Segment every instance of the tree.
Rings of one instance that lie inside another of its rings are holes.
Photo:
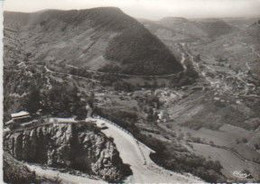
[[[87,101],[91,108],[95,107],[94,106],[95,96],[94,92],[91,92],[90,96],[87,98]]]
[[[245,143],[249,142],[248,141],[246,138],[242,138],[242,142]]]
[[[201,57],[200,54],[198,54],[195,59],[197,61],[195,62],[200,62],[201,61]]]
[[[76,114],[79,109],[83,106],[85,105],[80,100],[80,95],[78,90],[76,86],[71,86],[63,84],[59,84],[59,85],[52,86],[54,87],[48,91],[45,92],[42,96],[43,105],[43,109],[45,113],[50,113],[54,115],[69,116],[73,114]]]
[[[40,90],[34,86],[34,88],[33,86],[29,93],[25,98],[22,103],[22,105],[21,105],[24,110],[26,110],[32,114],[36,113],[41,107],[41,99]]]

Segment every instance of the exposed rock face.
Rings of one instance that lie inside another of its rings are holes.
[[[120,181],[124,176],[128,168],[123,164],[118,152],[113,142],[102,133],[95,126],[86,124],[55,124],[51,125],[46,125],[31,129],[9,133],[4,136],[4,149],[10,153],[15,158],[19,160],[23,160],[28,162],[44,164],[55,167],[67,167],[75,169],[98,176],[107,181]]]

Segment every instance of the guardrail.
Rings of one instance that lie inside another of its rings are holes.
[[[132,133],[123,128],[117,124],[111,121],[100,116],[96,115],[97,116],[93,116],[94,118],[99,119],[105,121],[105,122],[115,126],[121,130],[129,135],[137,142],[138,146],[142,146],[148,149],[152,152],[156,152],[150,148],[146,145],[135,138]]]

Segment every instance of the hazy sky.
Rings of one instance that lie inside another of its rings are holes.
[[[84,9],[103,6],[114,6],[118,7],[131,16],[140,18],[157,19],[168,16],[189,17],[187,18],[210,17],[229,17],[260,16],[260,0],[6,0],[4,7],[6,9],[4,10],[29,12],[34,11],[45,9]]]

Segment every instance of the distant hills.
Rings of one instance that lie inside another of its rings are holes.
[[[177,73],[183,70],[182,66],[170,51],[157,37],[152,34],[140,23],[133,18],[127,15],[117,8],[110,7],[96,8],[84,10],[72,10],[68,11],[54,10],[49,10],[31,13],[5,12],[4,19],[5,29],[10,29],[16,31],[25,53],[31,56],[30,62],[46,62],[54,64],[59,64],[59,63],[72,65],[78,67],[84,67],[92,70],[111,71],[128,74],[141,75],[155,75]]]
[[[251,25],[249,27],[247,31],[248,34],[255,38],[256,38],[256,40],[259,44],[260,46],[260,19]]]
[[[143,24],[149,27],[155,31],[158,31],[158,29],[163,29],[172,32],[173,36],[177,37],[179,39],[185,39],[206,40],[213,40],[222,35],[230,33],[236,29],[235,27],[228,24],[224,21],[220,19],[188,19],[180,17],[165,17],[158,21],[154,21],[140,20]]]
[[[194,44],[194,48],[196,52],[208,58],[214,58],[217,60],[224,57],[228,60],[230,67],[236,70],[243,70],[248,69],[247,65],[250,65],[253,72],[256,78],[259,78],[259,64],[260,38],[260,27],[259,18],[224,18],[214,19],[210,18],[202,19],[189,19],[178,17],[167,17],[157,21],[139,20],[144,26],[163,41],[176,54],[178,54],[178,50],[175,45],[178,43],[184,43],[186,42]]]

